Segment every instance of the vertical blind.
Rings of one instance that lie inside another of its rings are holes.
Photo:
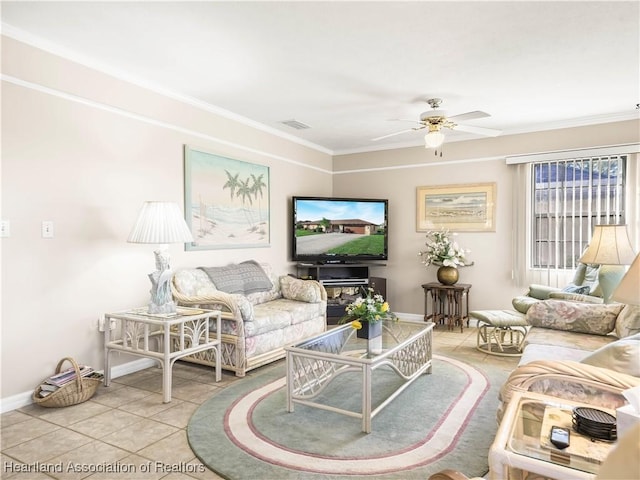
[[[600,224],[616,224],[625,223],[625,182],[627,155],[611,155],[605,156],[536,162],[530,164],[532,188],[531,266],[535,268],[558,269],[575,269],[582,252],[589,242],[594,226]]]

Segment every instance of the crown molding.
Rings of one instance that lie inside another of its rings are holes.
[[[221,117],[270,134],[329,155],[334,155],[332,150],[281,131],[219,107],[173,91],[134,76],[112,66],[97,62],[93,59],[79,54],[47,40],[29,33],[3,22],[1,22],[1,33],[5,36],[73,62],[166,97],[195,107]]]

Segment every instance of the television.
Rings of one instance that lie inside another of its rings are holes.
[[[300,262],[331,263],[357,263],[363,261],[388,260],[388,199],[316,197],[293,196],[292,201],[292,260]]]

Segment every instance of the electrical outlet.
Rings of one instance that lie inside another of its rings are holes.
[[[42,238],[53,238],[54,236],[54,228],[53,221],[42,221]]]
[[[5,238],[10,237],[10,221],[6,220],[0,220],[0,238]]]

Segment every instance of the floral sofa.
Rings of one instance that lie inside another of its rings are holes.
[[[222,368],[235,372],[236,376],[242,377],[250,370],[284,357],[284,347],[305,338],[324,331],[326,327],[327,296],[324,287],[316,281],[299,279],[286,275],[276,275],[268,264],[249,261],[220,267],[204,267],[181,270],[175,273],[172,283],[173,297],[178,305],[222,310]],[[215,365],[215,357],[210,350],[186,358],[186,360],[207,365]]]
[[[627,389],[640,385],[640,307],[620,304],[597,304],[549,299],[530,305],[525,316],[530,327],[521,359],[516,369],[512,372],[500,391],[501,404],[497,418],[501,418],[505,406],[516,391],[533,391],[552,396],[579,401],[614,409],[627,403],[621,392]]]

